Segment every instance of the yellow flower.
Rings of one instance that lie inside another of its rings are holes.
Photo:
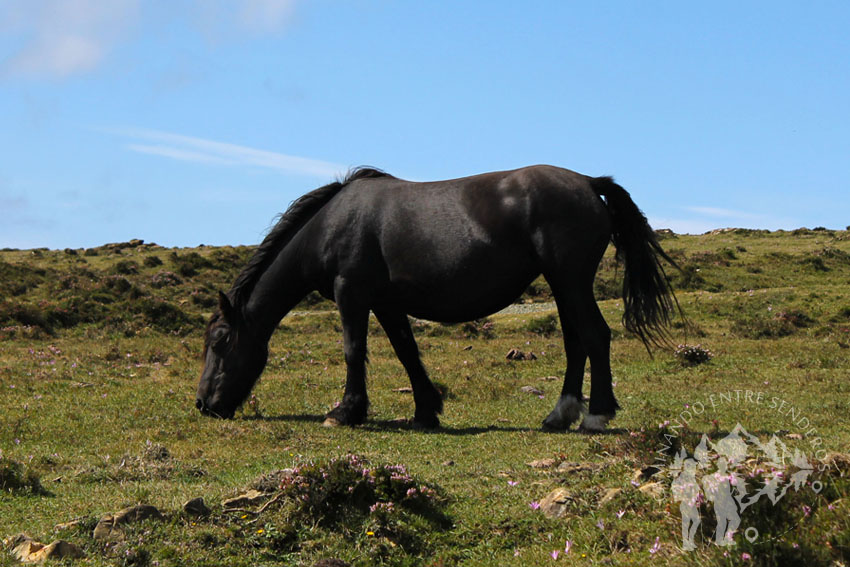
[[[368,536],[374,536],[374,532],[372,531],[367,531],[366,534]]]
[[[264,531],[265,530],[261,528],[257,530],[257,534],[262,534]]]

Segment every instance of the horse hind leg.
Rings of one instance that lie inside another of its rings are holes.
[[[439,427],[440,423],[437,415],[442,413],[443,405],[442,396],[430,380],[421,361],[420,355],[407,315],[401,312],[380,310],[375,312],[379,322],[384,329],[398,357],[405,369],[410,379],[415,404],[414,427],[425,429],[434,429]]]
[[[587,356],[578,334],[569,320],[559,311],[567,361],[567,367],[560,397],[555,407],[543,422],[543,429],[549,431],[567,430],[573,423],[577,422],[587,410],[582,402],[582,385]]]
[[[600,311],[593,295],[592,280],[584,285],[560,285],[557,281],[547,278],[553,290],[562,320],[568,322],[566,326],[574,329],[583,350],[590,361],[591,373],[591,390],[588,411],[579,428],[586,431],[602,431],[614,416],[619,406],[613,393],[612,380],[610,365],[610,346],[611,332]],[[563,395],[565,408],[576,407],[576,401],[581,399],[580,378],[576,378],[578,370],[573,374],[569,372],[570,361],[568,364],[568,376],[572,381],[565,379]],[[577,346],[572,346],[574,354],[579,351]],[[568,344],[568,333],[565,332],[565,344]],[[571,351],[571,347],[567,346],[568,358]],[[582,369],[583,374],[583,359],[580,358]]]

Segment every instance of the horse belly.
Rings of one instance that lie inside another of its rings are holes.
[[[529,258],[519,258],[508,253],[487,258],[469,259],[459,264],[446,264],[430,268],[425,261],[412,270],[394,274],[391,278],[389,296],[396,305],[407,313],[417,318],[448,323],[467,321],[487,316],[508,306],[518,298],[538,274]]]

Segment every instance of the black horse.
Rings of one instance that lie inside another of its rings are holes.
[[[314,190],[295,201],[268,234],[226,295],[220,292],[220,305],[206,329],[203,370],[195,404],[205,414],[229,419],[247,397],[266,365],[269,339],[281,319],[312,290],[336,302],[341,315],[347,373],[343,401],[327,414],[326,425],[359,424],[366,420],[368,403],[366,386],[367,330],[370,310],[377,317],[410,379],[415,403],[414,426],[437,428],[443,400],[424,369],[407,316],[442,322],[462,322],[487,316],[511,304],[541,272],[553,291],[561,321],[568,364],[560,400],[543,423],[547,429],[566,429],[586,411],[582,403],[583,370],[589,357],[591,367],[591,392],[583,429],[601,430],[619,407],[613,393],[609,357],[610,331],[592,295],[595,272],[610,240],[624,263],[624,325],[648,345],[664,340],[675,301],[659,259],[672,260],[662,251],[650,226],[627,192],[609,177],[590,177],[565,169],[540,165],[510,171],[489,173],[453,180],[421,183],[402,180],[372,168],[355,169],[345,179]]]

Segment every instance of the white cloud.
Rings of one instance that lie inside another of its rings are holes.
[[[718,228],[716,224],[709,221],[688,219],[679,219],[667,218],[649,217],[650,226],[654,229],[669,229],[678,234],[702,234]]]
[[[0,62],[0,76],[66,77],[89,72],[97,68],[121,42],[127,41],[135,27],[141,24],[143,8],[153,13],[157,8],[140,0],[0,0],[0,29],[7,44],[16,46],[14,51]],[[294,14],[295,0],[194,0],[194,10],[197,16],[186,25],[198,27],[217,38],[234,39],[244,35],[276,33],[286,28]],[[163,19],[187,17],[176,7],[169,7],[152,18],[146,18],[161,24]]]
[[[20,48],[2,63],[3,74],[66,77],[75,74],[91,71],[101,62],[112,47],[123,38],[127,31],[138,18],[139,0],[9,0],[0,9],[0,19],[8,18],[4,32],[17,37]]]
[[[722,228],[748,228],[769,229],[786,228],[800,225],[792,219],[776,217],[769,214],[758,214],[742,211],[718,207],[689,206],[679,208],[689,214],[673,217],[650,217],[650,224],[654,229],[669,228],[679,234],[700,234]]]
[[[9,70],[16,74],[43,74],[56,75],[62,77],[91,70],[102,60],[104,52],[104,46],[98,42],[91,39],[79,36],[61,36],[43,39],[19,53],[9,61]]]
[[[239,20],[243,27],[249,30],[266,33],[277,31],[285,27],[291,20],[294,10],[295,0],[241,0],[239,10]]]
[[[341,165],[316,159],[295,156],[224,142],[153,130],[106,130],[126,137],[149,142],[144,144],[136,143],[129,144],[127,148],[133,151],[183,161],[220,165],[258,167],[276,170],[287,173],[329,178],[345,172],[347,168]]]
[[[236,40],[246,35],[260,35],[277,33],[285,29],[291,21],[295,10],[296,0],[194,0],[194,25],[203,33],[208,40],[215,44]]]

